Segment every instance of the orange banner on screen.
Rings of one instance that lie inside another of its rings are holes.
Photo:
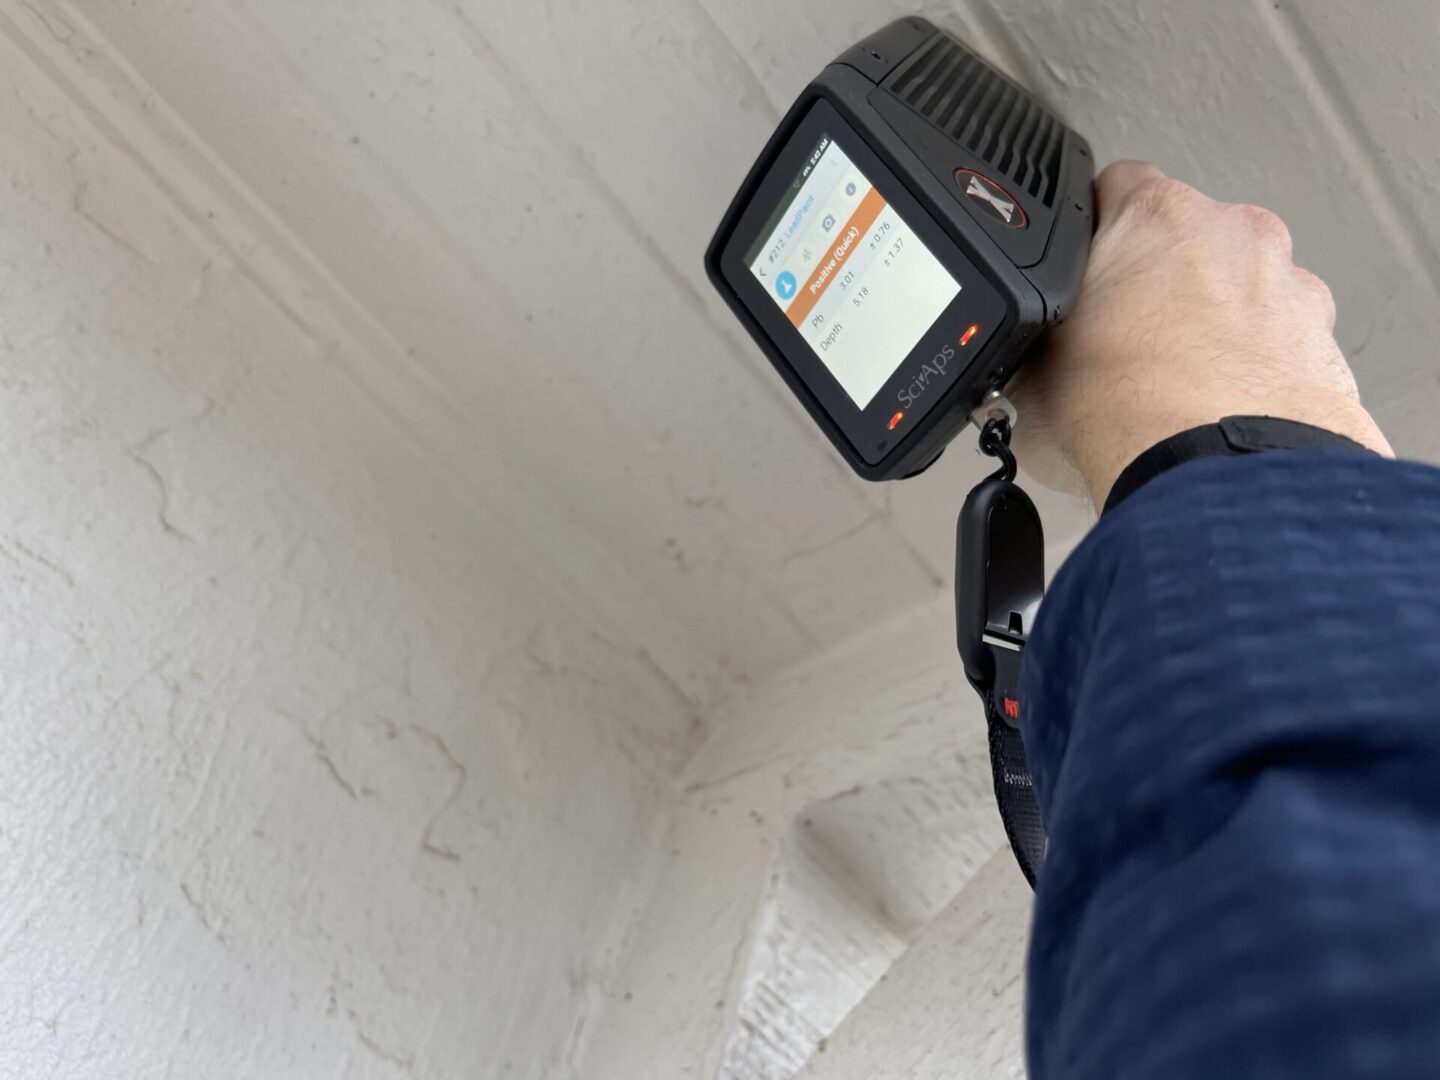
[[[873,186],[838,234],[833,247],[807,283],[797,294],[787,313],[792,324],[798,328],[811,311],[821,296],[841,273],[844,264],[859,247],[868,231],[888,203]]]

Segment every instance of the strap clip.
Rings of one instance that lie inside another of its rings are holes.
[[[1010,421],[1003,413],[986,420],[980,435],[980,451],[1001,461],[1000,469],[975,487],[964,502],[957,524],[957,570],[955,579],[958,647],[969,681],[983,696],[999,690],[1013,698],[1016,686],[997,686],[997,676],[1004,672],[1019,672],[1018,654],[1023,650],[1044,592],[1043,526],[1033,502],[1014,482],[1017,464],[1010,448]],[[1014,663],[996,663],[1001,650],[1017,654]],[[1007,721],[1018,719],[1002,707]]]

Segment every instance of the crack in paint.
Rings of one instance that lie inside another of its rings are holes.
[[[360,793],[353,784],[342,775],[323,743],[318,740],[309,740],[318,759],[335,782],[339,786],[349,795],[352,800],[359,800]]]
[[[84,206],[83,199],[88,187],[88,180],[77,179],[72,197],[72,209],[75,214],[93,227],[113,243],[133,257],[153,268],[157,266],[156,262],[131,242],[108,226]]]
[[[434,839],[433,834],[441,818],[457,801],[468,779],[468,770],[454,755],[444,740],[437,734],[417,724],[411,724],[410,728],[421,738],[429,742],[439,751],[454,774],[451,788],[447,796],[431,815],[422,833],[420,848],[423,853],[446,861],[458,863],[462,857],[454,849]]]
[[[145,456],[146,451],[160,439],[169,433],[169,429],[162,429],[151,434],[139,442],[127,448],[127,455],[151,476],[158,488],[160,497],[160,505],[158,511],[158,520],[165,532],[187,542],[194,543],[196,538],[187,531],[175,523],[171,516],[171,501],[170,484],[157,466]]]
[[[71,571],[31,548],[18,539],[12,538],[13,547],[22,554],[35,563],[51,571],[65,581],[68,586],[75,587],[76,579]],[[0,552],[9,553],[4,544],[0,544]],[[18,565],[20,560],[15,560]]]
[[[403,1054],[389,1049],[370,1036],[356,1025],[355,1030],[357,1041],[371,1053],[382,1060],[410,1073],[414,1065],[413,1053],[407,1052]]]

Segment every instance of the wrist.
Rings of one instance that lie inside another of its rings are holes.
[[[1269,404],[1252,391],[1237,394],[1229,401],[1153,403],[1141,412],[1118,407],[1109,414],[1096,410],[1091,419],[1066,426],[1073,435],[1062,448],[1065,457],[1078,474],[1096,509],[1104,504],[1121,473],[1146,451],[1179,433],[1218,422],[1227,416],[1258,415],[1298,422],[1338,434],[1389,458],[1394,453],[1373,419],[1353,396],[1319,392]]]
[[[1349,438],[1322,427],[1275,417],[1237,415],[1224,418],[1218,423],[1194,427],[1160,441],[1142,453],[1123,470],[1106,498],[1101,515],[1108,514],[1149,483],[1170,470],[1193,461],[1214,456],[1229,457],[1258,454],[1276,450],[1341,449],[1364,455],[1376,454],[1373,450]]]

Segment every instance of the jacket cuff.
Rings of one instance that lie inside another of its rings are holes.
[[[1251,454],[1284,449],[1343,448],[1374,455],[1373,451],[1349,438],[1316,426],[1290,420],[1259,416],[1229,416],[1214,424],[1196,427],[1166,438],[1137,457],[1118,477],[1107,498],[1101,514],[1109,513],[1148,482],[1179,465],[1203,457]]]

